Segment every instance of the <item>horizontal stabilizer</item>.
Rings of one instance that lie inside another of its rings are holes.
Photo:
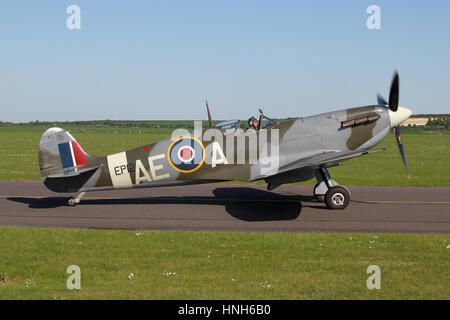
[[[84,173],[97,170],[100,166],[96,166],[94,167],[81,169],[70,172],[58,174],[50,175],[46,177],[48,178],[65,178],[77,176]]]

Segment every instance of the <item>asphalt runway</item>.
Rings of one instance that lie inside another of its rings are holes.
[[[42,227],[51,228],[161,230],[231,231],[238,232],[329,232],[376,233],[450,233],[450,188],[382,187],[348,187],[352,193],[352,201],[345,210],[327,210],[324,204],[316,202],[312,196],[312,186],[282,186],[272,192],[266,191],[265,185],[244,185],[214,184],[96,192],[88,193],[77,207],[66,206],[66,200],[71,194],[60,194],[49,191],[38,181],[0,181],[0,226]]]

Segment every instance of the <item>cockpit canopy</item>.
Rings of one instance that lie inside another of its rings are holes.
[[[233,133],[234,133],[239,129],[240,125],[240,120],[238,119],[232,119],[234,120],[230,120],[224,121],[216,125],[215,127],[221,130],[224,134]]]
[[[260,121],[262,121],[260,128],[265,129],[270,127],[274,125],[279,123],[278,121],[271,119],[265,116],[264,115]]]
[[[222,133],[227,134],[236,134],[238,129],[240,128],[240,120],[238,119],[231,119],[233,120],[229,120],[218,123],[220,124],[215,125],[216,128],[222,131]],[[261,114],[258,121],[260,122],[258,129],[265,129],[273,126],[279,123],[278,121],[272,119],[267,117],[262,114]]]

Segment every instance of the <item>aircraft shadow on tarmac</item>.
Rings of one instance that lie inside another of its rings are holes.
[[[128,198],[115,198],[83,199],[78,206],[93,205],[135,205],[170,204],[218,205],[224,206],[227,213],[234,218],[246,221],[265,221],[294,220],[300,215],[302,208],[301,201],[314,201],[312,196],[290,195],[283,195],[262,190],[245,187],[232,187],[220,188],[213,189],[214,196],[185,196],[177,197],[173,196]],[[47,197],[43,198],[11,197],[7,200],[28,204],[29,208],[36,209],[46,209],[67,206],[67,197]],[[67,207],[67,211],[73,208]]]

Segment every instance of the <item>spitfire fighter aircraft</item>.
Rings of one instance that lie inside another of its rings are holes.
[[[70,133],[60,128],[50,128],[42,136],[39,147],[40,172],[44,186],[55,192],[68,192],[79,193],[77,197],[71,197],[67,204],[72,206],[78,204],[86,192],[115,189],[171,186],[237,180],[250,182],[264,179],[270,191],[283,184],[315,179],[314,195],[318,202],[324,202],[329,209],[345,209],[350,200],[350,190],[331,179],[327,168],[340,165],[345,160],[377,152],[383,149],[370,150],[382,141],[392,128],[407,172],[408,172],[399,125],[412,115],[412,110],[398,106],[399,96],[399,79],[397,71],[393,76],[388,103],[378,94],[378,104],[330,112],[308,117],[301,117],[278,121],[266,117],[261,110],[259,120],[253,118],[249,119],[250,128],[245,131],[239,128],[239,120],[226,121],[213,126],[209,107],[206,103],[210,128],[175,134],[169,139],[107,156],[97,157],[87,154]]]

